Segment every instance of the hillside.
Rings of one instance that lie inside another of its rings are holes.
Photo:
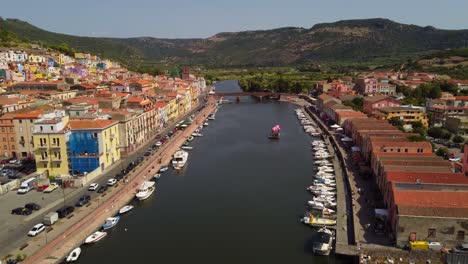
[[[112,58],[123,59],[130,63],[159,64],[204,64],[208,66],[276,66],[298,64],[314,62],[359,62],[384,57],[392,58],[410,56],[430,51],[462,47],[468,39],[468,30],[443,30],[432,27],[425,27],[401,24],[385,19],[344,20],[332,23],[318,24],[309,29],[291,27],[267,30],[220,33],[205,39],[161,39],[149,37],[131,38],[103,38],[81,37],[49,32],[36,27],[26,22],[15,19],[0,20],[0,29],[7,30],[22,38],[32,41],[39,41],[48,45],[59,45],[64,43],[76,50],[89,52]]]

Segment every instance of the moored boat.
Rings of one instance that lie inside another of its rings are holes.
[[[278,125],[274,126],[271,130],[271,131],[268,137],[268,138],[273,139],[279,139],[280,137],[280,127],[281,126]]]
[[[160,168],[159,172],[161,173],[165,172],[169,169],[166,165],[165,167]]]
[[[155,182],[151,181],[145,181],[140,187],[137,192],[136,194],[136,198],[139,200],[144,200],[150,197],[151,195],[155,190]]]
[[[160,173],[156,173],[153,177],[154,179],[158,179],[162,176],[161,175]]]
[[[318,230],[319,241],[313,243],[313,252],[316,254],[321,255],[325,255],[325,256],[329,255],[332,248],[333,236],[333,232],[325,227],[323,227]]]
[[[105,222],[102,226],[102,229],[105,230],[109,229],[117,225],[120,219],[120,217],[118,216],[114,216],[116,217],[111,217],[107,218]]]
[[[77,261],[81,253],[81,249],[82,248],[78,247],[74,249],[67,255],[66,260],[66,262],[69,263],[76,261]]]
[[[189,142],[194,140],[194,138],[195,137],[191,136],[187,139],[188,142],[189,140]]]
[[[181,149],[186,150],[191,150],[195,147],[189,146],[182,146]]]
[[[332,219],[321,218],[317,218],[313,216],[305,216],[300,220],[306,224],[313,226],[331,226],[336,224],[336,220]]]
[[[124,214],[130,211],[135,207],[131,205],[127,205],[123,207],[119,210],[119,214]]]
[[[85,239],[85,244],[89,244],[94,243],[99,241],[107,235],[107,232],[97,231],[96,232],[92,234]]]
[[[188,152],[181,150],[179,150],[174,153],[172,161],[172,166],[173,164],[174,169],[180,169],[184,167],[188,159]]]

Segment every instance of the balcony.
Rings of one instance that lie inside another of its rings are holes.
[[[49,162],[49,157],[39,157],[37,160],[37,161],[42,162]]]
[[[62,160],[63,159],[59,156],[52,156],[52,162],[61,162]]]
[[[50,147],[46,144],[40,144],[36,147],[39,149],[47,149]]]
[[[111,133],[110,136],[110,140],[112,141],[115,137],[114,133]]]
[[[52,144],[49,146],[53,149],[60,149],[61,147],[61,145],[59,144]]]
[[[25,142],[25,141],[26,140],[22,139],[19,141],[19,144],[23,145],[24,148]]]

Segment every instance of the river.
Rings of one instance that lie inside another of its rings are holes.
[[[177,173],[171,169],[162,176],[157,183],[157,190],[151,198],[137,205],[133,211],[122,217],[120,222],[105,239],[93,245],[84,247],[79,264],[179,263],[305,263],[346,263],[332,257],[314,256],[311,251],[314,230],[298,221],[305,209],[306,201],[312,197],[304,190],[311,183],[313,164],[310,149],[310,138],[303,131],[293,111],[297,107],[287,103],[273,102],[258,103],[250,98],[242,98],[240,103],[222,105],[216,116],[202,132],[204,136],[193,140],[194,150],[190,151],[189,160],[183,171]],[[216,84],[216,91],[235,91],[239,89],[235,81],[224,81]],[[281,125],[282,137],[277,141],[267,140],[268,131],[276,124]]]

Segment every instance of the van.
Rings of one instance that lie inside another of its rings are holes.
[[[413,250],[428,250],[429,248],[429,243],[426,241],[411,241],[410,244],[410,249]]]
[[[64,206],[62,207],[56,211],[58,213],[58,217],[61,218],[63,218],[67,216],[73,212],[74,211],[74,207],[72,206]]]
[[[57,220],[58,222],[58,213],[56,212],[51,212],[45,215],[43,223],[46,225],[50,226],[54,224]]]
[[[37,181],[36,178],[30,178],[22,182],[21,183],[20,187],[27,187],[32,188],[36,186],[37,185]]]
[[[28,186],[21,186],[17,191],[18,194],[24,194],[30,191],[32,189]]]

